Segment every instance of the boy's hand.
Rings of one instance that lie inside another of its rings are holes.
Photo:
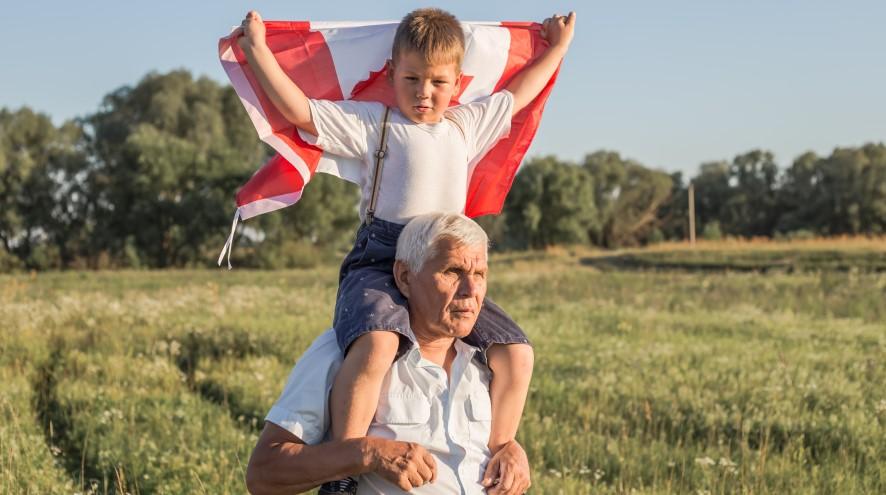
[[[575,12],[570,12],[568,16],[555,15],[543,21],[541,33],[542,38],[548,41],[551,47],[566,50],[571,42],[573,37],[576,18]]]
[[[265,44],[266,40],[266,29],[261,17],[257,11],[249,11],[243,21],[238,31],[242,30],[243,36],[237,40],[240,48],[245,50],[249,47],[260,46]]]
[[[488,495],[516,495],[523,494],[531,486],[530,469],[527,456],[522,447],[515,440],[511,440],[495,453],[487,465],[481,484],[485,487]]]

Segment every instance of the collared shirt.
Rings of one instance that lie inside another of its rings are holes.
[[[480,483],[486,465],[491,455],[487,446],[490,433],[491,407],[489,392],[490,371],[473,359],[477,349],[456,339],[454,343],[456,354],[448,376],[443,368],[423,358],[416,345],[392,365],[383,381],[377,410],[367,435],[420,444],[435,457],[437,468],[436,482],[411,490],[416,494],[484,494],[485,490]],[[289,431],[309,445],[324,441],[329,424],[328,395],[342,359],[333,330],[328,330],[317,338],[293,368],[284,391],[265,419]],[[358,494],[407,494],[377,474],[371,473],[359,478]]]

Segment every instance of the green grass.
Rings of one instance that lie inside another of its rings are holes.
[[[519,437],[533,463],[533,493],[886,493],[886,272],[823,269],[782,272],[610,271],[583,262],[588,256],[561,252],[502,255],[493,258],[490,294],[524,326],[536,346],[536,371]],[[294,361],[330,321],[337,277],[335,266],[315,269],[271,272],[243,271],[85,272],[0,276],[0,467],[0,493],[242,493],[244,468],[265,413],[281,390]]]

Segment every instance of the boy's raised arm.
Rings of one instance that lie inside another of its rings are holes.
[[[302,91],[284,72],[266,44],[265,27],[260,15],[254,11],[250,11],[246,16],[241,25],[243,36],[238,39],[238,44],[244,52],[249,64],[264,90],[275,106],[287,120],[300,129],[313,135],[317,136],[317,131],[312,119],[308,98]]]
[[[542,37],[548,41],[550,46],[542,56],[518,73],[505,89],[512,93],[514,97],[513,115],[517,113],[524,108],[540,93],[556,70],[565,54],[573,37],[576,17],[575,12],[570,12],[568,17],[556,16],[546,19],[543,24]]]

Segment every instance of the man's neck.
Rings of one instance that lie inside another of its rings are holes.
[[[428,360],[442,367],[449,374],[451,365],[457,353],[455,347],[455,339],[451,337],[444,337],[429,339],[423,339],[416,335],[420,352],[423,358]]]

